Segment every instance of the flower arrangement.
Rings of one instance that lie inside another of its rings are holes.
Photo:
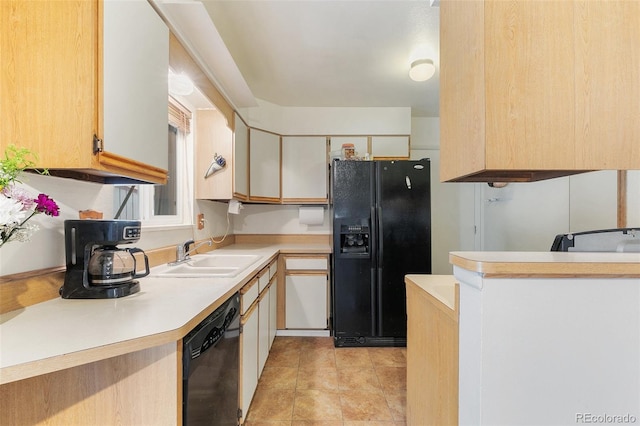
[[[0,160],[0,247],[11,241],[28,241],[30,237],[39,227],[33,223],[26,224],[34,215],[42,213],[49,216],[59,216],[59,208],[55,201],[47,195],[41,193],[35,198],[28,192],[14,185],[20,182],[19,176],[24,170],[35,166],[35,154],[25,148],[20,148],[10,145],[5,152],[4,158]]]

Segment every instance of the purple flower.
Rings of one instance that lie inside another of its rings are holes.
[[[52,216],[59,216],[59,208],[55,201],[45,194],[39,194],[37,199],[33,200],[36,202],[36,206],[35,210],[38,212],[43,212],[47,215]]]

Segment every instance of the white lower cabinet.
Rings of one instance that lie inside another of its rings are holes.
[[[270,308],[270,304],[269,295],[270,287],[261,294],[258,308],[259,314],[258,337],[258,375],[262,374],[269,352],[269,330]]]
[[[240,352],[241,364],[240,381],[241,385],[240,396],[241,400],[240,405],[242,412],[242,417],[241,421],[244,422],[252,399],[256,389],[258,381],[258,344],[259,320],[258,305],[254,304],[242,318],[242,327]]]
[[[271,279],[273,280],[269,291],[269,348],[271,347],[275,338],[277,330],[277,300],[278,284],[277,277],[275,276]]]
[[[328,289],[327,274],[319,275],[286,275],[286,329],[327,329],[328,295]]]
[[[239,406],[241,410],[240,424],[244,423],[262,371],[266,363],[271,345],[275,336],[277,301],[277,280],[276,275],[277,263],[275,259],[271,264],[254,276],[241,290],[241,325],[240,363],[241,367],[240,375]]]

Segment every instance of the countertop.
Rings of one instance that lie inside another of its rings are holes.
[[[609,277],[640,277],[640,253],[619,253],[609,252],[605,253],[585,252],[451,252],[449,257],[450,263],[457,267],[479,274],[485,277]]]
[[[405,282],[413,284],[432,296],[440,303],[452,311],[456,311],[458,307],[458,296],[456,286],[457,282],[453,275],[431,275],[411,274],[405,276]]]
[[[140,292],[122,298],[87,300],[58,298],[0,315],[0,384],[6,383],[124,354],[179,340],[216,308],[236,292],[273,259],[279,254],[303,253],[330,253],[331,246],[322,244],[284,244],[276,245],[238,244],[216,250],[216,254],[258,254],[260,258],[234,278],[175,278],[153,277],[154,267],[150,276],[140,279]]]

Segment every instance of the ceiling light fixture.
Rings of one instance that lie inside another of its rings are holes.
[[[431,78],[435,73],[435,67],[434,62],[430,59],[419,59],[412,62],[409,73],[410,78],[415,81],[425,81]]]
[[[194,89],[194,84],[187,75],[181,74],[176,74],[170,71],[168,78],[168,86],[169,94],[176,96],[187,96],[193,93]]]

